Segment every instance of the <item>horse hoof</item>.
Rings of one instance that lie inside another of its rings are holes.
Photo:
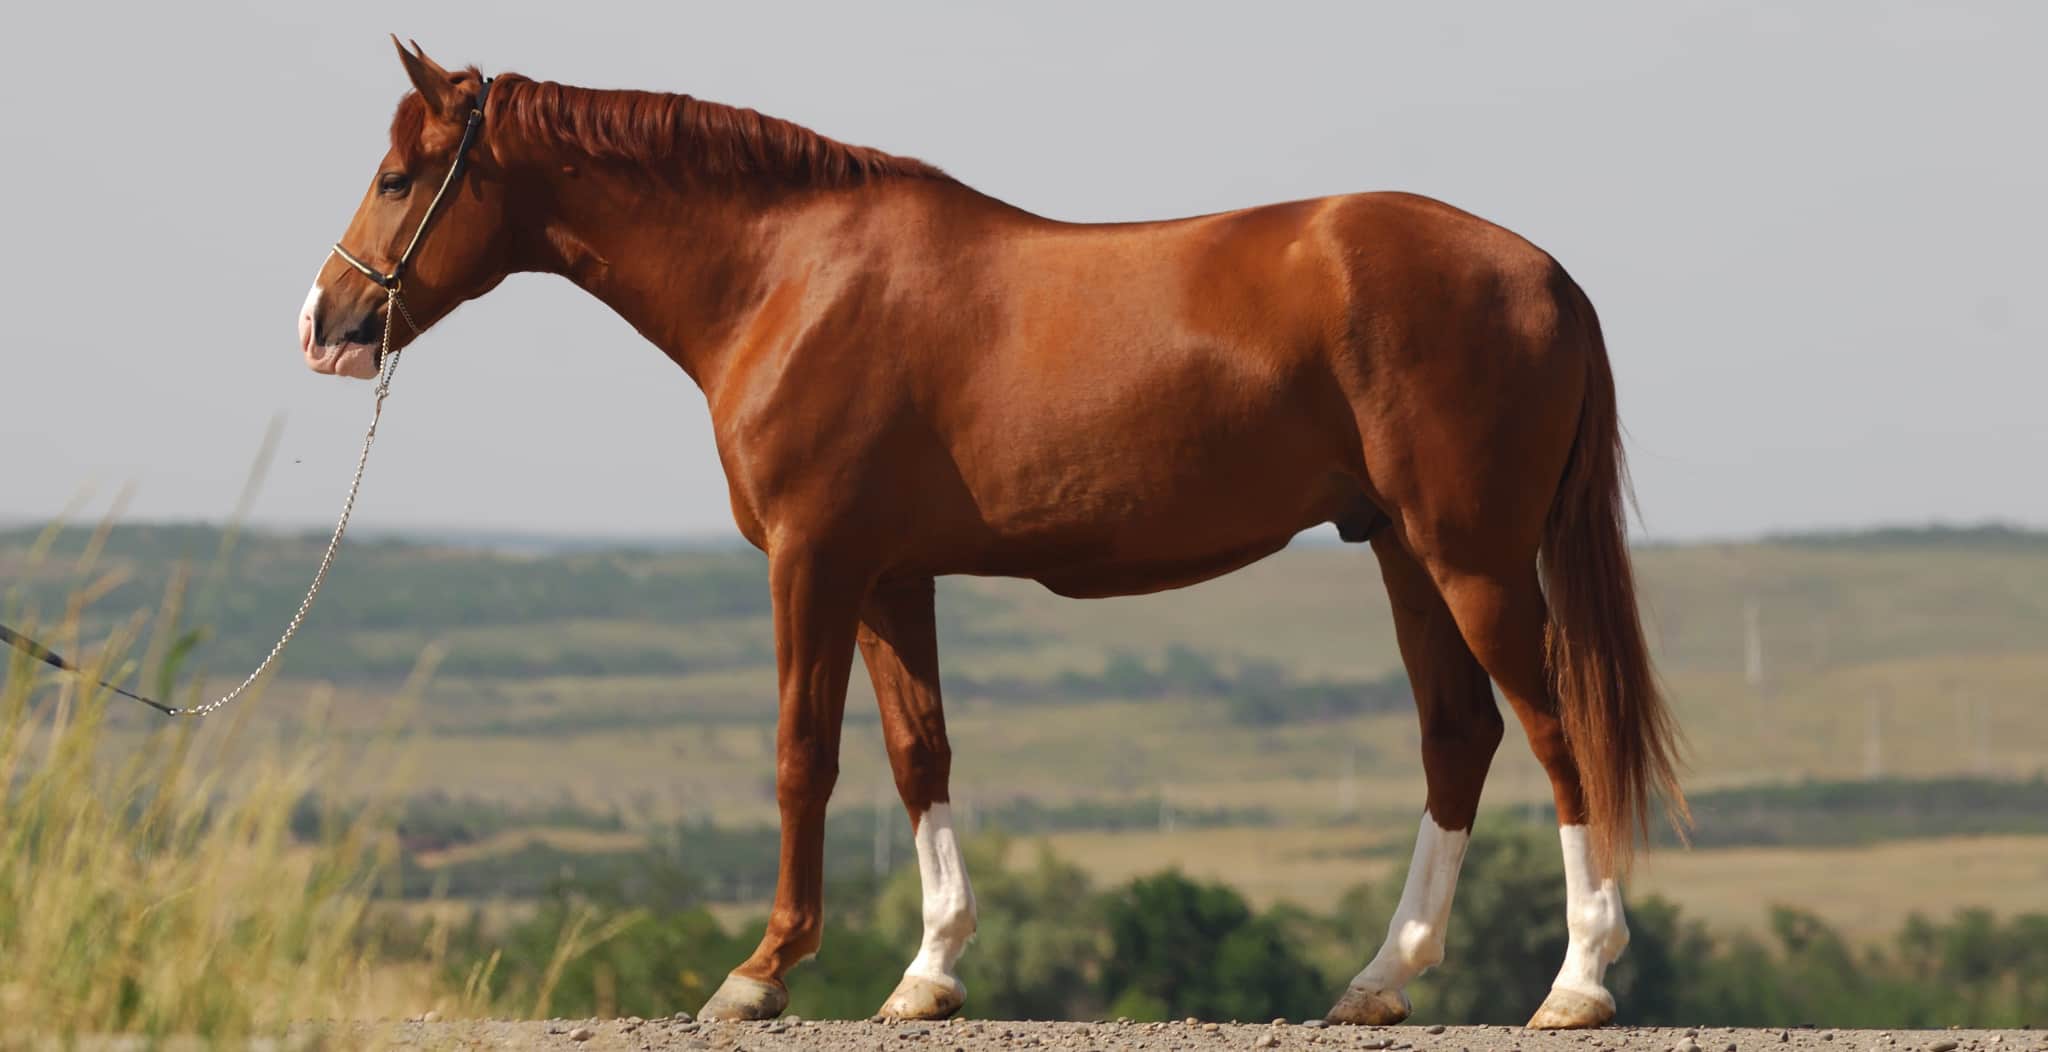
[[[906,975],[881,1008],[880,1014],[883,1018],[905,1020],[941,1020],[953,1016],[964,1004],[964,987],[955,978]]]
[[[736,974],[729,974],[698,1014],[698,1019],[708,1021],[747,1021],[771,1019],[781,1014],[787,1006],[788,994],[782,984],[766,982]]]
[[[1407,1019],[1411,1011],[1411,1004],[1404,991],[1398,990],[1367,990],[1355,986],[1348,989],[1326,1015],[1325,1020],[1333,1024],[1380,1026],[1397,1024]]]
[[[1615,1013],[1615,1006],[1611,996],[1602,991],[1601,998],[1574,991],[1554,987],[1527,1025],[1531,1029],[1581,1029],[1598,1027],[1610,1022]]]

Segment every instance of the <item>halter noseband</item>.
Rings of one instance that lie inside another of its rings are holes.
[[[377,270],[348,251],[337,241],[332,247],[332,252],[386,291],[416,335],[420,331],[397,297],[401,291],[403,274],[448,191],[458,179],[466,166],[468,153],[482,124],[492,78],[484,78],[468,116],[453,162],[406,247],[388,274]]]

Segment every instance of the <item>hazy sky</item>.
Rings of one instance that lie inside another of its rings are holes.
[[[0,63],[6,122],[0,428],[11,469],[0,491],[0,520],[42,520],[90,489],[97,509],[132,482],[134,517],[218,518],[228,513],[269,419],[284,416],[285,439],[255,516],[270,523],[331,523],[369,410],[370,387],[308,372],[293,325],[309,281],[373,173],[404,78],[383,34],[417,37],[437,60],[587,85],[670,90],[757,108],[838,137],[932,160],[972,185],[1044,215],[1073,220],[1160,218],[1352,190],[1403,189],[1434,195],[1517,230],[1564,261],[1603,313],[1649,537],[1670,539],[1884,522],[2003,520],[2048,526],[2048,144],[2040,120],[2048,88],[2048,5],[1610,3],[1605,5],[968,4],[351,3],[39,4],[11,8]],[[713,536],[733,529],[702,398],[685,376],[601,305],[559,279],[525,276],[461,310],[406,355],[358,514],[360,524]]]

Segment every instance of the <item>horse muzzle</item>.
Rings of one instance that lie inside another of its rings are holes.
[[[310,292],[298,318],[299,341],[308,366],[317,373],[364,379],[376,378],[379,367],[381,320],[375,310],[366,312],[356,325],[344,332],[334,333],[321,324],[319,314],[321,289],[316,285]]]

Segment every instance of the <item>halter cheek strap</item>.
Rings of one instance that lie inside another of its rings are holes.
[[[468,153],[482,124],[492,80],[485,77],[466,119],[464,129],[451,166],[408,243],[388,274],[377,270],[351,253],[338,242],[332,246],[332,251],[364,276],[394,295],[401,291],[404,272],[450,188],[456,183],[467,164]],[[406,317],[407,324],[419,332],[408,313]]]

